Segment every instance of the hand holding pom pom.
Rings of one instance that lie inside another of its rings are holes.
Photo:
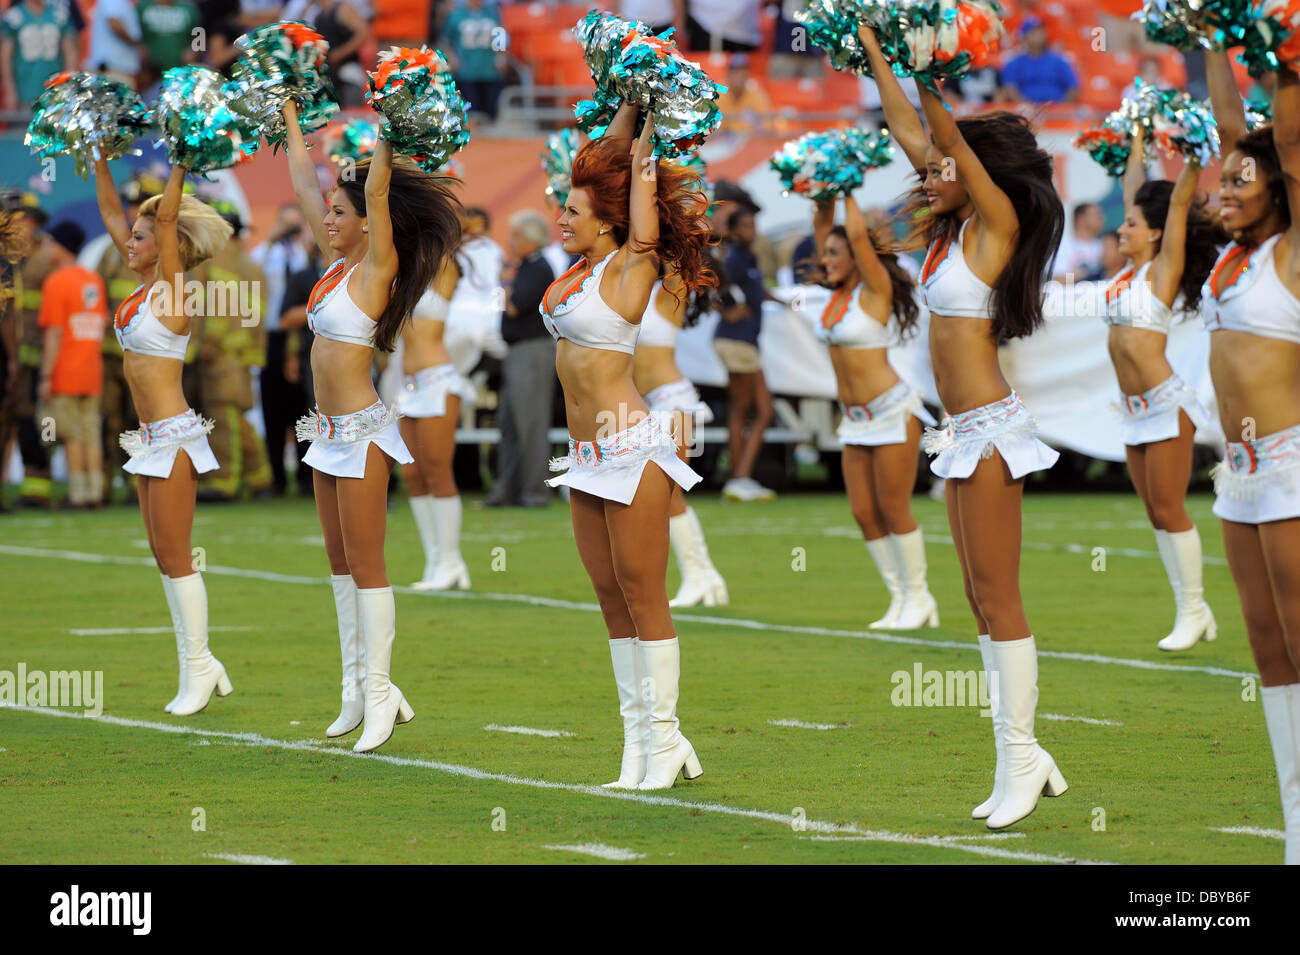
[[[152,127],[152,116],[142,99],[123,84],[94,74],[65,72],[53,76],[35,102],[24,142],[43,158],[65,154],[73,156],[77,175],[86,178],[89,165],[99,159],[113,160],[131,152],[137,139]]]
[[[380,54],[377,69],[369,74],[369,87],[365,94],[366,102],[388,120],[378,136],[390,142],[394,151],[409,155],[427,172],[435,172],[442,168],[458,150],[469,141],[468,105],[458,92],[446,60],[440,52],[422,48],[394,48]]]
[[[260,145],[259,129],[246,117],[233,110],[228,91],[220,74],[204,67],[189,66],[172,68],[164,73],[162,90],[156,112],[172,163],[203,175],[216,170],[227,168],[250,158]]]
[[[770,160],[770,167],[779,174],[786,194],[794,192],[819,202],[833,199],[839,195],[848,195],[861,186],[867,169],[881,167],[890,163],[893,157],[893,147],[887,130],[871,134],[854,127],[807,134],[786,144]]]

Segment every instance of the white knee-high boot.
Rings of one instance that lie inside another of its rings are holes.
[[[884,616],[868,624],[868,628],[888,628],[894,626],[904,608],[905,594],[902,561],[902,555],[896,543],[890,535],[876,539],[864,541],[865,546],[876,565],[890,595],[890,603]]]
[[[335,603],[342,663],[342,702],[339,717],[326,729],[326,737],[333,738],[346,735],[361,725],[364,714],[364,695],[366,671],[364,648],[360,630],[357,589],[351,575],[330,575]]]
[[[643,698],[636,637],[614,638],[608,640],[619,699],[619,705],[624,727],[624,745],[620,776],[613,782],[603,784],[606,788],[635,789],[645,779],[649,742],[649,708]]]
[[[1189,649],[1202,639],[1209,642],[1217,638],[1217,624],[1209,607],[1203,599],[1202,576],[1202,549],[1198,530],[1193,526],[1190,530],[1174,533],[1157,531],[1157,540],[1175,596],[1176,616],[1173,630],[1157,644],[1159,650],[1174,651]],[[1165,540],[1162,547],[1160,536],[1163,532]]]
[[[1283,810],[1285,840],[1284,859],[1285,865],[1300,865],[1300,683],[1261,688],[1261,697],[1276,767]]]
[[[177,600],[171,577],[161,573],[161,578],[173,625],[178,659],[178,690],[173,699],[164,706],[165,712],[172,712],[177,703],[185,696],[187,681],[187,660],[184,623]]]
[[[1038,692],[1037,682],[1038,672],[1035,640],[1032,636],[1012,641],[990,641],[990,651],[999,675],[1000,708],[1003,715],[1005,759],[1003,796],[987,819],[986,826],[991,829],[1002,829],[1014,824],[1034,811],[1040,795],[1058,796],[1065,792],[1068,786],[1050,754],[1039,746],[1033,733]]]
[[[400,690],[390,679],[391,656],[395,635],[395,604],[391,585],[381,588],[357,588],[357,595],[366,659],[365,710],[363,733],[353,749],[357,752],[369,752],[383,745],[391,736],[396,724],[409,722],[415,715]]]
[[[174,715],[191,715],[205,709],[214,691],[221,696],[230,694],[233,688],[223,665],[211,653],[208,646],[208,610],[206,590],[200,573],[196,572],[185,577],[171,579],[184,626],[187,661],[187,683],[185,695],[171,709]]]
[[[922,530],[919,526],[910,533],[899,535],[891,535],[895,552],[899,556],[902,573],[903,603],[891,626],[896,629],[915,629],[939,626],[939,615],[936,600],[928,590],[926,557]]]
[[[440,590],[457,588],[469,590],[471,583],[468,568],[460,552],[460,541],[462,518],[462,502],[459,495],[432,499],[432,510],[437,541],[438,562],[436,571],[426,589]]]
[[[669,607],[687,607],[702,604],[707,607],[727,605],[730,601],[725,583],[711,561],[704,535],[697,516],[689,504],[683,513],[669,518],[669,535],[681,575],[681,584],[677,593],[669,603]]]
[[[989,634],[979,634],[978,639],[989,692],[989,699],[996,757],[994,786],[990,797],[972,810],[971,817],[976,820],[988,818],[1001,800],[1005,787],[1005,755],[1004,730],[1000,697],[1000,677],[997,670],[997,661],[991,649],[992,642]]]
[[[412,512],[419,534],[425,559],[424,571],[420,580],[412,584],[413,588],[419,590],[430,589],[430,585],[435,576],[438,563],[438,549],[436,537],[432,495],[413,496],[409,499]]]
[[[640,790],[653,790],[671,788],[680,772],[687,779],[695,779],[703,773],[691,743],[681,734],[676,713],[680,678],[680,649],[677,636],[669,639],[653,641],[638,639],[636,643],[642,686],[649,712],[650,743],[645,778],[636,788]]]

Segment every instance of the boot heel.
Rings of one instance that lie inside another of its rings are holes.
[[[935,628],[939,627],[940,623],[939,613],[936,605],[927,618],[925,623],[926,627]]]
[[[1050,797],[1057,797],[1063,795],[1069,788],[1066,781],[1058,768],[1053,768],[1043,789],[1043,795]]]
[[[1203,638],[1205,642],[1212,642],[1216,640],[1217,636],[1217,622],[1212,618],[1206,629]]]
[[[685,779],[690,780],[697,778],[703,774],[702,766],[693,750],[684,762],[682,770],[682,774]]]
[[[403,724],[412,720],[415,715],[414,711],[403,697],[398,708],[398,716],[396,722],[399,724]]]
[[[217,691],[218,695],[223,697],[229,695],[233,692],[233,686],[226,673],[223,671],[217,682]]]

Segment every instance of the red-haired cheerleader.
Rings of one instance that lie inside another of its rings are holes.
[[[651,120],[633,144],[637,110],[625,102],[603,138],[585,145],[573,162],[570,192],[559,219],[565,251],[582,259],[549,288],[541,305],[544,321],[557,341],[556,369],[564,391],[570,437],[568,455],[551,466],[568,471],[547,483],[568,486],[574,534],[581,559],[592,581],[605,620],[624,724],[624,748],[621,774],[611,787],[647,789],[671,788],[679,772],[692,779],[703,772],[690,742],[681,734],[676,713],[681,657],[666,593],[669,510],[673,483],[687,490],[701,478],[678,457],[669,415],[651,411],[633,381],[633,357],[641,321],[663,261],[679,274],[686,293],[707,286],[712,278],[705,268],[707,200],[694,173],[651,159]]]
[[[1238,590],[1250,646],[1261,677],[1261,698],[1276,765],[1284,813],[1286,864],[1300,864],[1300,219],[1300,80],[1290,67],[1279,70],[1273,107],[1274,125],[1249,132],[1226,52],[1206,53],[1213,110],[1227,154],[1222,164],[1218,221],[1234,239],[1217,261],[1206,285],[1206,322],[1211,334],[1210,369],[1227,444],[1225,460],[1215,468],[1216,514],[1222,521],[1226,557]]]
[[[1052,157],[1039,147],[1029,121],[1016,113],[996,112],[955,120],[940,97],[918,82],[930,137],[904,94],[870,29],[859,29],[879,86],[889,127],[922,180],[904,214],[929,246],[922,277],[930,319],[930,348],[937,389],[948,416],[942,431],[927,431],[922,446],[933,455],[932,472],[948,480],[946,494],[949,521],[969,601],[979,629],[979,641],[996,699],[992,704],[997,763],[993,796],[971,812],[994,830],[1008,827],[1035,810],[1040,794],[1059,795],[1067,786],[1051,755],[1038,746],[1034,733],[1038,673],[1036,645],[1024,613],[1019,584],[1023,479],[1028,473],[1052,467],[1059,455],[1037,438],[1035,420],[1001,372],[997,351],[999,342],[1028,335],[1042,324],[1042,282],[1062,235],[1064,211],[1053,185]]]

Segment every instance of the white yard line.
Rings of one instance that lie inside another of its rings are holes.
[[[743,618],[676,613],[673,618],[677,621],[777,633],[788,633],[862,640],[932,649],[954,649],[978,653],[978,645],[970,641],[931,640],[877,631],[865,631],[771,623]],[[1257,674],[1212,666],[1192,666],[1137,659],[1111,657],[1095,654],[1040,649],[1038,658],[1067,660],[1162,672],[1196,673],[1239,680]],[[393,585],[395,593],[444,599],[510,602],[540,607],[599,613],[598,604],[528,595],[474,591],[416,591],[409,587]],[[82,562],[155,567],[153,559],[7,545],[0,545],[0,554],[58,559]],[[329,579],[240,568],[209,565],[204,573],[326,588]]]
[[[1285,840],[1285,832],[1280,830],[1241,826],[1236,827],[1207,827],[1213,831],[1229,834],[1238,834],[1255,836],[1279,840]]]
[[[1098,719],[1072,715],[1066,715],[1046,713],[1040,713],[1037,718],[1055,721],[1060,721],[1079,722],[1091,725],[1108,726],[1123,726],[1121,722],[1103,719]]]
[[[292,860],[274,858],[265,856],[219,853],[203,853],[204,857],[222,860],[245,865],[295,865]]]
[[[257,734],[199,729],[191,726],[135,720],[107,715],[85,717],[75,712],[15,705],[7,711],[75,719],[114,726],[219,740],[226,743],[258,749],[269,748],[322,754],[426,770],[459,777],[544,790],[559,791],[650,806],[660,806],[775,823],[783,827],[792,827],[791,813],[749,809],[716,803],[698,802],[666,795],[650,795],[637,792],[608,790],[598,785],[573,784],[526,778],[443,762],[375,753],[359,754],[349,749],[316,746],[304,741],[274,739]],[[922,836],[878,830],[867,830],[851,824],[840,824],[801,818],[798,823],[802,831],[857,837],[856,841],[898,843],[933,846],[956,851],[1028,862],[1046,862],[1064,864],[1109,864],[1102,861],[1075,858],[1069,856],[996,849],[989,846],[952,841],[946,836]]]
[[[782,719],[778,720],[768,720],[769,724],[775,726],[817,730],[834,730],[838,729],[849,728],[852,724],[832,724],[812,723],[789,719]]]
[[[503,726],[492,723],[482,727],[486,731],[499,732],[542,737],[572,737],[577,734],[564,731],[541,729],[519,726]]]
[[[545,845],[541,848],[557,851],[564,851],[592,856],[610,861],[628,861],[645,858],[645,854],[628,849],[613,847],[598,843],[586,843],[577,845]]]

